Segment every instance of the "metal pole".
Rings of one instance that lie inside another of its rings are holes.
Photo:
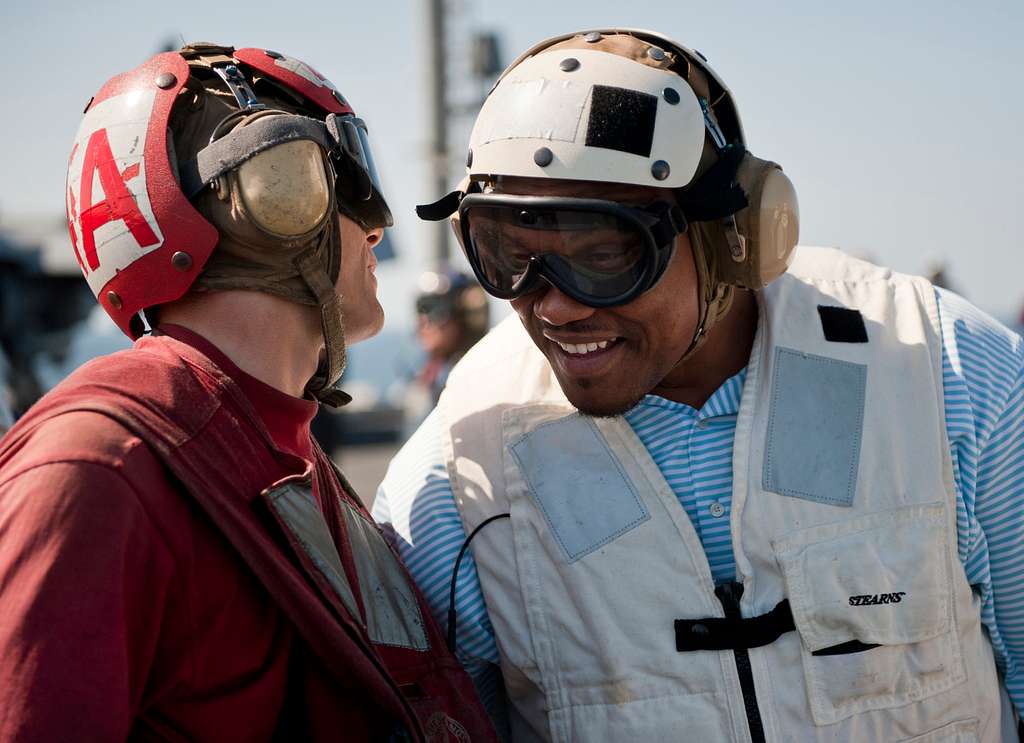
[[[437,199],[450,187],[448,169],[446,50],[445,0],[429,0],[429,22],[427,26],[428,38],[427,42],[430,77],[429,89],[432,120],[431,157],[432,189]],[[449,250],[447,222],[440,222],[434,230],[434,262],[439,269],[448,262]]]

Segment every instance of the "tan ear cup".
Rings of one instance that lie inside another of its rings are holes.
[[[262,229],[270,234],[296,238],[310,232],[319,226],[327,214],[330,204],[330,184],[319,145],[309,140],[296,140],[277,145],[259,153],[237,168],[237,184],[240,198],[248,215]]]
[[[799,233],[799,212],[795,188],[790,180],[776,163],[759,159],[747,153],[740,165],[736,179],[748,198],[748,206],[735,214],[735,221],[739,236],[738,241],[727,225],[726,251],[719,261],[719,281],[750,289],[758,289],[767,285],[784,273],[792,260]]]

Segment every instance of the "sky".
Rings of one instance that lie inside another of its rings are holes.
[[[465,79],[467,35],[476,30],[498,32],[505,63],[547,36],[593,27],[628,26],[656,30],[702,52],[732,90],[743,120],[749,150],[781,164],[796,185],[800,203],[801,244],[837,246],[908,273],[924,273],[943,260],[958,291],[1003,320],[1015,319],[1024,305],[1024,146],[1024,103],[1019,32],[1024,26],[1024,2],[1011,2],[707,3],[520,0],[449,0],[454,103],[471,112],[479,102],[477,85]],[[274,49],[306,61],[333,81],[369,125],[377,164],[396,222],[392,232],[400,258],[378,269],[381,297],[392,328],[412,327],[416,278],[431,263],[431,226],[417,221],[413,206],[437,198],[430,173],[426,0],[376,0],[371,3],[314,0],[288,5],[285,13],[247,2],[169,3],[94,1],[5,3],[0,18],[5,51],[0,63],[7,89],[0,119],[0,220],[61,215],[67,157],[84,105],[109,77],[138,65],[168,41],[197,40]],[[464,159],[471,117],[464,116],[451,127],[453,187]]]

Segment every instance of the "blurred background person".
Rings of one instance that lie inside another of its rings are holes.
[[[426,272],[419,278],[419,293],[415,304],[417,317],[416,338],[426,358],[406,391],[406,424],[414,429],[436,404],[452,367],[471,347],[485,335],[489,327],[489,307],[486,294],[471,276],[450,269]]]

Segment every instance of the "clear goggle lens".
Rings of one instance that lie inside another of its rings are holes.
[[[488,204],[489,196],[465,198],[460,211],[465,247],[471,263],[485,289],[501,298],[513,298],[537,289],[545,279],[573,298],[590,305],[605,306],[624,303],[650,287],[660,274],[672,244],[670,238],[661,246],[650,228],[660,222],[651,211],[632,208],[609,202],[574,199],[548,199],[545,205],[541,199],[499,197],[501,204]],[[672,230],[672,237],[683,230]]]

